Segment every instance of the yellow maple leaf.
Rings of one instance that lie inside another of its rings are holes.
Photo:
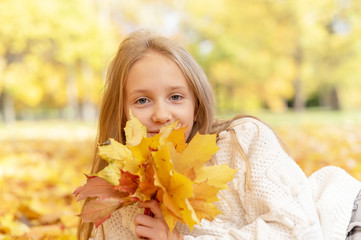
[[[217,215],[223,213],[212,203],[206,202],[208,201],[194,199],[190,199],[189,201],[198,219],[206,219],[210,221],[212,221]]]
[[[174,145],[168,142],[168,143],[160,147],[157,151],[152,153],[154,161],[155,169],[155,185],[160,187],[160,194],[158,194],[158,200],[171,212],[178,218],[183,222],[189,224],[189,226],[193,226],[195,223],[199,223],[199,220],[194,213],[194,209],[190,207],[187,199],[193,196],[193,182],[188,178],[182,174],[175,171],[173,166],[170,160],[170,149],[174,148]],[[167,216],[165,219],[170,229],[173,230],[174,226],[174,221]],[[168,214],[167,211],[162,214]]]
[[[92,175],[97,176],[102,178],[106,180],[113,185],[118,185],[120,176],[121,176],[120,169],[124,167],[124,163],[120,161],[113,161],[109,163],[107,167],[106,167],[96,174],[94,174]]]
[[[205,181],[198,183],[194,183],[193,187],[194,197],[191,199],[199,200],[203,200],[209,202],[214,202],[219,200],[217,196],[217,194],[219,190],[220,189],[215,186],[209,185],[207,181]]]
[[[207,166],[205,167],[199,168],[195,170],[196,179],[194,181],[198,183],[207,180],[207,183],[220,189],[226,189],[228,188],[226,184],[228,182],[232,180],[234,175],[235,174],[237,170],[230,168],[228,165],[224,164],[222,165]]]
[[[181,128],[175,129],[167,136],[166,141],[172,142],[177,152],[183,152],[183,151],[187,146],[185,137],[186,127]]]
[[[128,159],[132,157],[132,154],[130,150],[125,146],[118,142],[112,138],[110,138],[104,143],[103,143],[98,147],[99,151],[99,156],[103,159],[107,161],[108,163],[114,160],[124,160]]]
[[[173,122],[165,126],[160,129],[160,144],[164,144],[169,135],[176,129],[178,128],[179,124],[179,123],[180,122],[177,121]]]
[[[161,204],[160,206],[164,219],[166,222],[168,226],[171,231],[173,230],[178,220],[180,220],[180,218],[176,217],[174,213],[168,209],[169,208],[164,205],[165,204]]]
[[[209,161],[213,154],[217,152],[219,149],[216,143],[216,134],[208,135],[202,135],[197,133],[190,142],[184,150],[179,156],[175,158],[173,162],[175,168],[178,172],[183,173],[192,167],[196,170],[204,166],[205,163]]]
[[[105,160],[109,163],[115,162],[118,161],[117,165],[122,167],[124,171],[128,171],[133,174],[137,172],[139,167],[139,163],[135,157],[133,155],[132,151],[128,148],[115,140],[111,138],[106,143],[101,145],[98,147],[99,151],[99,156]]]
[[[99,155],[108,161],[109,165],[96,175],[121,189],[120,184],[121,172],[128,172],[139,179],[139,182],[135,182],[137,189],[129,198],[144,200],[155,199],[159,201],[163,216],[171,231],[173,230],[178,220],[188,225],[191,229],[204,218],[210,220],[220,213],[213,203],[218,200],[217,195],[219,190],[227,188],[227,182],[231,180],[236,170],[230,168],[226,165],[214,166],[204,166],[218,149],[216,142],[216,135],[202,135],[197,133],[190,142],[186,143],[185,135],[186,127],[179,128],[178,120],[162,128],[159,134],[148,138],[146,128],[132,115],[125,128],[126,145],[118,143],[114,139],[110,139],[109,145],[99,146]],[[131,182],[130,179],[125,178],[124,182]]]
[[[124,129],[126,138],[126,144],[130,146],[134,146],[139,144],[142,140],[142,139],[147,137],[147,131],[145,126],[141,124],[141,123],[138,119],[133,116],[131,110],[130,113],[130,120],[128,120]]]
[[[186,199],[186,206],[188,207],[184,207],[181,212],[182,212],[185,223],[189,226],[192,231],[193,229],[195,224],[199,224],[200,222],[195,211],[193,207],[189,201],[189,199]]]
[[[159,144],[159,140],[160,136],[159,135],[155,135],[155,136],[147,138],[143,138],[141,142],[138,145],[134,146],[128,146],[129,150],[131,151],[133,155],[138,161],[137,163],[143,163],[147,161],[151,154],[151,151],[149,150],[155,150],[158,148]]]
[[[221,213],[213,203],[214,202],[219,200],[217,196],[217,194],[219,190],[220,189],[216,187],[208,184],[207,181],[204,181],[199,183],[195,183],[193,186],[194,193],[194,197],[189,199],[189,201],[195,211],[196,215],[200,219],[204,218],[208,220],[211,220],[216,216]]]
[[[151,200],[153,196],[157,193],[158,187],[154,185],[155,178],[154,167],[152,162],[149,162],[144,164],[139,173],[140,178],[139,191],[137,192],[137,196],[143,201]]]

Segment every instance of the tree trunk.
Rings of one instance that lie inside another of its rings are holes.
[[[4,90],[2,91],[4,92],[0,93],[0,107],[2,118],[5,123],[6,124],[10,124],[14,122],[15,122],[16,118],[14,103],[13,97]]]
[[[81,86],[87,90],[85,91],[84,91],[81,108],[81,115],[82,119],[89,122],[94,121],[96,120],[97,110],[95,105],[92,100],[92,95],[94,92],[94,75],[93,70],[88,64],[83,62],[81,66],[82,68],[83,86]]]
[[[227,100],[228,98],[230,103],[228,109],[226,110],[231,111],[239,111],[239,109],[235,109],[235,106],[234,101],[235,103],[234,91],[235,87],[231,84],[226,84]]]
[[[74,120],[79,118],[80,114],[79,113],[78,90],[77,80],[76,79],[74,66],[70,66],[69,68],[68,66],[68,73],[66,77],[66,84],[67,102],[67,106],[65,110],[65,115],[66,119],[70,120]]]
[[[300,111],[304,110],[305,106],[305,101],[303,89],[303,84],[301,76],[302,63],[303,59],[303,55],[301,46],[297,46],[294,56],[294,59],[296,67],[297,74],[294,80],[294,88],[295,92],[294,101],[294,110],[296,111]]]
[[[341,109],[340,104],[338,92],[338,89],[335,87],[333,87],[330,92],[329,96],[329,100],[330,106],[332,110],[339,110]]]
[[[295,79],[294,84],[295,93],[294,100],[294,110],[297,111],[303,111],[305,107],[305,101],[303,93],[303,86],[301,78],[298,75]]]

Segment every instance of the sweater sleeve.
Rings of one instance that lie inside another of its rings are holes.
[[[145,211],[139,208],[134,205],[130,205],[120,209],[114,212],[109,219],[108,219],[100,226],[93,231],[93,240],[119,240],[128,239],[126,240],[138,239],[135,234],[134,217],[138,214],[140,214]]]
[[[272,130],[262,123],[252,118],[244,118],[236,121],[232,124],[238,141],[248,159],[250,167],[250,189],[246,183],[246,162],[236,150],[229,131],[220,132],[218,144],[220,149],[212,160],[212,164],[227,164],[231,167],[239,169],[234,178],[229,184],[229,189],[221,191],[219,195],[220,200],[216,205],[223,213],[211,222],[204,220],[191,231],[182,224],[178,224],[177,228],[183,235],[185,240],[228,239],[275,239],[279,240],[286,239],[323,239],[322,232],[316,209],[312,197],[312,193],[306,176],[296,163],[286,153]]]
[[[323,234],[325,239],[345,239],[345,233],[346,235],[348,225],[350,221],[353,208],[353,203],[361,188],[361,183],[350,175],[344,170],[340,168],[332,166],[327,166],[313,173],[308,179],[312,187],[313,197],[318,213],[320,221],[322,225]]]

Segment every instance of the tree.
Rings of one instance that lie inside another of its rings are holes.
[[[208,1],[186,1],[186,9],[189,14],[184,24],[184,31],[188,32],[188,39],[191,43],[192,52],[203,65],[216,89],[216,94],[220,103],[219,107],[228,110],[246,109],[265,106],[274,110],[281,110],[286,108],[289,101],[296,110],[302,110],[311,98],[315,96],[325,99],[329,96],[337,96],[339,92],[343,93],[346,86],[346,79],[355,83],[357,73],[350,70],[360,58],[359,50],[356,48],[360,33],[358,28],[352,28],[348,35],[342,34],[330,34],[329,25],[337,18],[341,18],[351,26],[356,26],[360,18],[360,1],[340,1],[345,4],[341,8],[337,1],[327,0],[314,1],[306,0],[275,1],[255,0],[236,1],[232,0],[222,1],[216,0]],[[203,42],[212,47],[205,55],[202,49]],[[332,101],[322,101],[326,106],[334,102],[335,106],[342,105]],[[232,103],[228,104],[226,99],[232,99],[241,104],[236,105]],[[233,92],[226,91],[230,84]],[[224,66],[227,61],[228,68],[218,66]]]
[[[15,118],[8,115],[16,111],[4,109],[15,109],[19,112],[26,112],[28,118],[31,111],[34,115],[39,113],[28,110],[35,108],[39,111],[55,108],[65,108],[64,114],[70,117],[80,116],[81,107],[92,105],[94,107],[97,102],[106,59],[111,49],[113,50],[113,38],[109,27],[100,26],[95,5],[81,0],[77,1],[50,1],[40,0],[28,1],[14,0],[0,2],[0,8],[7,11],[1,11],[2,26],[0,30],[0,57],[2,64],[0,81],[2,101],[2,112],[4,120]],[[86,94],[81,95],[80,90],[87,86]]]

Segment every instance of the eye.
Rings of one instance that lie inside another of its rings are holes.
[[[183,96],[179,95],[175,94],[177,95],[172,95],[171,98],[171,100],[176,101],[178,101],[182,99],[182,97]]]
[[[144,104],[148,102],[149,101],[145,98],[140,98],[136,100],[136,103],[139,104]]]

